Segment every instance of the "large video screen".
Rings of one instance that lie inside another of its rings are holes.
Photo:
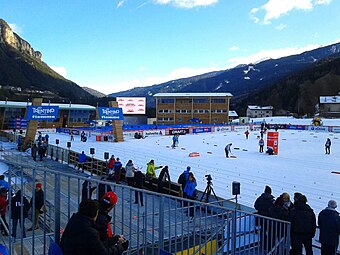
[[[146,114],[146,98],[144,97],[117,97],[116,99],[118,103],[118,107],[123,109],[123,114]]]

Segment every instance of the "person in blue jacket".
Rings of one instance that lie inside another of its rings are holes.
[[[188,178],[188,180],[186,184],[183,192],[185,198],[193,200],[196,200],[197,196],[196,189],[197,183],[193,173],[191,172],[190,171]],[[194,217],[195,208],[194,203],[192,203],[184,202],[184,206],[189,206],[189,215],[190,217]]]
[[[339,214],[336,210],[337,204],[335,200],[330,200],[327,207],[319,213],[318,220],[318,225],[320,229],[320,233],[319,240],[321,244],[321,255],[335,255],[339,243],[340,227],[340,218]]]
[[[85,153],[84,152],[83,150],[82,152],[78,157],[78,165],[77,163],[78,167],[78,171],[80,171],[80,168],[82,168],[82,172],[84,172],[84,165],[87,160],[87,157]]]

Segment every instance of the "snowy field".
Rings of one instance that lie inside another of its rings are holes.
[[[241,182],[241,193],[239,200],[241,204],[252,207],[257,197],[263,192],[265,185],[271,186],[275,197],[286,191],[293,197],[293,192],[301,192],[307,196],[308,202],[317,214],[326,207],[328,200],[335,199],[340,204],[340,175],[331,172],[340,172],[340,133],[334,133],[287,130],[279,130],[279,155],[271,156],[258,152],[258,131],[251,132],[247,141],[243,132],[213,133],[206,133],[180,136],[179,147],[175,149],[171,149],[172,136],[149,137],[138,140],[129,137],[122,143],[96,142],[95,137],[91,137],[86,143],[80,142],[80,137],[76,135],[71,149],[80,153],[83,149],[89,157],[90,146],[95,148],[95,158],[102,159],[105,151],[120,158],[124,166],[130,158],[145,173],[147,162],[154,158],[156,166],[163,165],[168,165],[172,180],[177,181],[178,177],[187,166],[191,166],[198,183],[197,188],[202,191],[206,188],[206,180],[205,175],[210,174],[212,177],[213,187],[218,197],[231,198],[231,182],[236,181]],[[311,124],[311,119],[304,119],[298,120],[291,118],[266,118],[267,123]],[[50,133],[50,143],[54,144],[56,137],[60,140],[59,146],[66,147],[66,143],[69,139],[69,135]],[[225,158],[224,150],[225,144],[233,142],[232,152],[237,158]],[[327,138],[332,139],[331,155],[325,155],[324,145]],[[333,125],[340,126],[340,120],[323,120],[325,125]],[[201,156],[194,158],[188,156],[190,152],[199,152]]]
[[[145,173],[147,162],[151,159],[155,159],[155,165],[168,165],[172,180],[175,181],[187,166],[190,166],[196,177],[198,184],[197,188],[202,191],[206,188],[206,180],[205,175],[211,174],[214,189],[217,195],[224,198],[231,198],[231,182],[236,181],[241,183],[240,203],[252,207],[257,197],[263,192],[265,185],[271,186],[275,197],[286,191],[293,197],[293,192],[301,192],[307,196],[308,202],[317,214],[326,207],[328,200],[335,199],[340,203],[340,175],[331,172],[340,172],[340,133],[330,133],[288,130],[279,130],[279,155],[271,156],[258,152],[258,131],[251,132],[247,141],[243,132],[213,133],[208,133],[180,136],[179,147],[175,149],[170,148],[172,141],[172,136],[149,137],[139,140],[128,138],[122,143],[95,142],[95,137],[91,137],[87,143],[81,143],[79,137],[75,137],[76,141],[72,142],[72,150],[80,152],[84,150],[89,156],[89,148],[94,147],[96,153],[93,157],[101,159],[106,151],[120,158],[124,166],[130,158]],[[60,134],[50,134],[50,143],[53,144],[56,138],[60,139],[60,146],[66,147],[66,142],[70,140],[68,135]],[[238,158],[225,158],[224,147],[229,142],[233,143],[232,153]],[[331,155],[325,155],[324,146],[325,142],[328,137],[332,139]],[[310,124],[302,122],[293,123],[292,119],[284,121],[282,120],[275,122],[273,118],[269,118],[266,123],[279,123]],[[190,152],[199,152],[201,156],[192,159],[188,156]],[[332,125],[340,126],[339,120],[333,121]]]

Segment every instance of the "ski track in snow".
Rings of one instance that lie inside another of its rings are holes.
[[[131,158],[137,167],[142,167],[142,171],[146,172],[146,163],[154,158],[156,167],[168,165],[172,181],[177,181],[178,176],[182,173],[186,166],[190,166],[196,177],[198,184],[197,188],[202,191],[206,188],[206,174],[211,174],[214,189],[217,195],[224,198],[231,198],[231,181],[237,181],[241,183],[241,194],[239,198],[240,203],[252,207],[257,197],[263,192],[265,185],[271,185],[275,198],[284,192],[288,192],[293,200],[293,192],[300,192],[306,195],[309,203],[317,214],[326,207],[328,200],[334,199],[340,202],[340,189],[338,185],[340,181],[340,175],[330,173],[334,171],[340,171],[340,134],[320,133],[308,131],[279,130],[279,155],[271,156],[258,152],[258,131],[251,132],[247,141],[243,132],[215,133],[209,133],[180,136],[179,145],[176,149],[171,149],[172,136],[149,137],[138,140],[129,137],[122,143],[96,142],[94,135],[85,143],[80,142],[80,138],[76,136],[71,149],[78,152],[84,151],[89,156],[89,147],[95,147],[95,158],[102,159],[105,151],[120,158],[124,166]],[[66,142],[70,140],[68,135],[51,133],[49,138],[52,145],[56,138],[60,139],[60,146],[66,147]],[[234,159],[225,159],[224,148],[229,141],[233,143],[232,152],[238,158]],[[325,155],[324,144],[329,136],[332,140],[331,155]],[[199,152],[201,156],[196,158],[187,157],[190,152]],[[235,150],[236,146],[241,150]]]

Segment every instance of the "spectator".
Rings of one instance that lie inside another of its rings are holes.
[[[161,171],[158,178],[158,192],[163,193],[164,193],[163,186],[164,188],[165,182],[169,182],[167,183],[170,184],[170,175],[168,170],[168,166],[165,166]]]
[[[37,149],[38,151],[37,145],[34,143],[33,142],[31,149],[31,155],[34,161],[36,161],[37,153]]]
[[[117,158],[114,164],[114,166],[115,180],[116,184],[120,184],[121,175],[122,169],[122,163],[121,163],[119,158]]]
[[[126,172],[125,176],[128,184],[128,186],[133,186],[134,172],[135,174],[136,169],[131,159],[130,161],[129,159],[128,163],[127,163],[125,168]]]
[[[40,214],[44,213],[45,209],[44,204],[44,193],[42,189],[42,183],[37,183],[35,188],[35,192],[30,202],[30,206],[32,209],[32,219],[33,217],[32,227],[26,230],[30,231],[39,229],[39,214]],[[34,209],[33,207],[34,205]]]
[[[274,196],[270,195],[272,194],[272,190],[269,186],[265,186],[264,194],[263,192],[256,200],[254,204],[254,208],[257,210],[259,215],[266,216],[266,217],[270,216],[270,210],[274,205]],[[269,234],[270,234],[268,230],[268,220],[261,217],[259,217],[257,223],[260,227],[260,236],[262,240],[261,241],[261,245],[264,250],[266,250],[270,247],[271,243],[269,242],[268,241]]]
[[[266,154],[270,155],[274,155],[274,151],[272,147],[267,147],[267,149]]]
[[[78,165],[77,163],[78,169],[78,173],[80,170],[81,167],[82,169],[82,173],[84,173],[84,164],[86,163],[87,159],[87,157],[85,153],[84,152],[83,150],[82,152],[78,157]]]
[[[339,214],[335,209],[337,208],[337,204],[335,200],[330,200],[327,207],[319,213],[318,220],[318,225],[320,229],[320,233],[319,240],[321,244],[321,255],[335,255],[339,243],[340,227],[340,218]]]
[[[109,159],[108,166],[108,174],[109,176],[113,176],[114,175],[114,171],[113,171],[115,162],[115,158],[114,155],[111,155],[111,158]]]
[[[145,175],[141,172],[142,171],[138,168],[134,175],[134,187],[139,189],[143,189],[144,179],[145,181]],[[140,197],[141,206],[143,206],[143,192],[135,190],[135,204],[138,204]]]
[[[98,200],[100,201],[103,196],[106,192],[112,191],[111,186],[107,184],[101,183],[99,183],[98,188]],[[106,181],[106,178],[104,177],[101,178],[102,181]]]
[[[87,200],[92,199],[92,195],[93,191],[97,188],[96,187],[92,187],[91,184],[89,176],[83,183],[82,186],[82,199],[80,200],[84,201]]]
[[[73,214],[68,223],[62,236],[60,245],[64,255],[90,255],[94,254],[101,255],[119,255],[123,253],[123,251],[127,249],[126,245],[122,243],[118,243],[114,245],[110,246],[106,246],[100,238],[95,222],[96,222],[100,206],[98,201],[91,200],[87,200],[80,203],[78,213]]]
[[[9,184],[6,180],[5,182],[5,175],[0,175],[0,189],[3,188],[5,188],[8,192],[9,188]]]
[[[45,138],[46,143],[48,146],[49,139],[49,135],[47,133],[44,138]]]
[[[118,197],[117,196],[114,192],[110,191],[110,192],[105,193],[103,197],[100,202],[100,206],[97,219],[96,218],[96,223],[99,233],[100,239],[106,247],[112,247],[118,243],[120,244],[125,243],[126,246],[124,250],[126,250],[128,246],[128,241],[121,235],[113,235],[111,225],[111,216],[109,215],[110,211],[114,208],[118,201]]]
[[[302,254],[302,246],[303,244],[306,251],[306,255],[313,255],[312,246],[312,240],[315,235],[316,227],[316,220],[315,215],[311,207],[307,204],[307,198],[302,194],[298,199],[294,207],[290,212],[289,216],[289,220],[291,223],[291,241],[293,253],[294,255],[298,255]]]
[[[225,148],[226,159],[227,158],[229,158],[229,153],[231,153],[231,149],[232,143],[229,143]]]
[[[45,154],[45,149],[43,143],[44,142],[39,142],[38,147],[38,152],[40,159],[40,161],[43,161],[43,158]]]
[[[186,170],[180,175],[178,179],[178,183],[181,184],[182,188],[182,190],[184,190],[186,183],[188,179],[191,168],[190,166],[187,166]]]
[[[184,197],[188,199],[195,200],[196,200],[197,196],[196,188],[197,184],[196,180],[192,172],[190,172],[188,178],[188,180],[184,189]],[[189,203],[185,201],[184,204],[184,206],[189,206],[189,215],[191,218],[194,217],[195,208],[194,203]]]
[[[2,233],[2,235],[7,236],[8,236],[6,229],[6,227],[8,231],[8,224],[6,218],[6,212],[8,204],[9,204],[7,198],[7,191],[4,187],[0,188],[0,213],[3,223],[0,223],[0,229]],[[4,222],[5,226],[3,224]]]
[[[152,158],[148,164],[147,162],[146,178],[146,179],[150,179],[149,180],[153,178],[156,178],[156,175],[155,170],[162,168],[164,166],[156,166],[154,165],[154,161]]]
[[[28,216],[28,212],[30,208],[30,205],[27,199],[23,194],[22,196],[21,190],[16,191],[16,195],[12,198],[11,203],[11,209],[12,229],[12,235],[15,239],[16,237],[16,232],[18,223],[18,221],[21,227],[22,225],[22,237],[24,238],[26,237],[25,226],[25,220]],[[21,208],[23,208],[22,210],[23,214],[21,214]]]

